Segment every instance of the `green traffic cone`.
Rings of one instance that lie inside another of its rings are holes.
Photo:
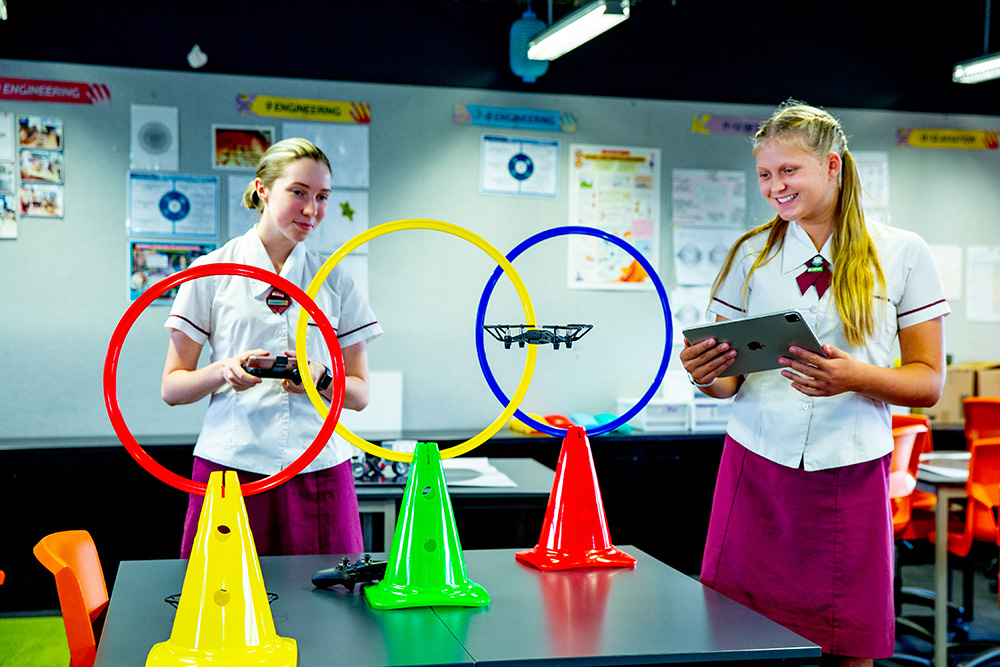
[[[475,607],[489,605],[490,599],[485,589],[468,578],[437,443],[417,443],[404,494],[400,515],[387,564],[385,576],[379,584],[366,587],[365,594],[373,608],[383,609],[436,606],[456,606]]]

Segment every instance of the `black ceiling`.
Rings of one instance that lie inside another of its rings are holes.
[[[508,29],[527,7],[526,0],[328,0],[222,2],[211,0],[159,3],[111,0],[39,6],[26,0],[7,0],[9,20],[0,22],[0,58],[51,61],[190,71],[185,55],[196,42],[208,56],[206,72],[659,99],[774,104],[792,96],[822,106],[1000,115],[1000,80],[966,86],[950,82],[953,63],[983,54],[986,0],[847,0],[824,2],[809,0],[633,0],[631,19],[554,62],[535,84],[527,84],[511,73],[508,62]],[[572,10],[575,0],[554,0],[555,19]],[[544,21],[548,15],[547,1],[535,0],[532,7]]]

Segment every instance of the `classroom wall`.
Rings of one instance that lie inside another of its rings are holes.
[[[541,95],[498,91],[233,76],[0,60],[0,73],[8,77],[109,83],[113,101],[107,106],[0,101],[0,111],[62,118],[65,142],[65,219],[21,218],[17,240],[0,240],[0,410],[1,438],[80,438],[113,434],[103,403],[102,372],[110,335],[130,304],[127,291],[126,178],[129,163],[130,105],[151,104],[179,107],[180,174],[220,174],[222,186],[222,244],[226,239],[226,173],[211,170],[211,124],[251,125],[255,119],[237,115],[233,99],[240,93],[371,103],[369,217],[372,225],[405,218],[430,218],[453,223],[480,235],[504,253],[543,228],[568,224],[568,152],[571,143],[656,147],[662,149],[660,275],[672,287],[670,178],[672,168],[746,170],[748,189],[748,226],[772,217],[757,190],[748,138],[736,135],[701,135],[690,132],[694,114],[766,117],[772,109],[762,106],[597,97]],[[368,243],[370,301],[387,333],[368,348],[371,369],[404,374],[403,428],[417,430],[483,429],[503,410],[488,388],[476,360],[473,325],[481,291],[496,264],[481,250],[461,239],[436,232],[408,231],[385,235]],[[614,411],[616,397],[641,395],[651,383],[665,343],[661,309],[656,294],[566,289],[566,237],[559,237],[526,251],[514,264],[527,285],[540,324],[587,322],[595,329],[571,350],[539,348],[533,382],[521,407],[535,414]],[[922,150],[896,146],[897,127],[999,129],[998,117],[830,109],[843,120],[853,149],[889,153],[891,222],[921,234],[930,244],[1000,245],[1000,154],[995,150]],[[452,124],[455,103],[562,110],[575,113],[580,131],[574,134],[505,130],[501,134],[560,141],[560,195],[552,200],[479,194],[480,139],[487,128]],[[159,399],[159,382],[167,342],[165,306],[151,306],[134,325],[121,356],[118,390],[124,416],[136,436],[189,435],[198,432],[204,405],[169,408]],[[947,320],[947,349],[957,361],[1000,358],[996,326],[967,322],[964,298],[952,301],[953,314]],[[503,389],[512,393],[524,366],[525,353],[487,339],[488,359]],[[490,303],[486,322],[521,323],[525,316],[509,282],[502,280]]]

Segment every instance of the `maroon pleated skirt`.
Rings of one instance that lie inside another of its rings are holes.
[[[822,647],[823,653],[864,658],[883,658],[892,655],[894,640],[893,571],[893,535],[888,496],[889,455],[873,461],[833,469],[809,472],[779,465],[749,451],[727,435],[716,486],[700,581]]]
[[[244,498],[248,520],[258,555],[351,554],[363,552],[363,540],[351,462],[347,461],[331,468],[309,473],[301,473],[276,488]],[[180,558],[189,558],[194,541],[203,502],[203,496],[191,494],[185,519]],[[233,469],[195,456],[193,465],[192,480],[207,483],[211,472]],[[241,484],[262,479],[264,475],[236,470]]]

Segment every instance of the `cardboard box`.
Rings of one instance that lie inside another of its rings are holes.
[[[977,396],[985,396],[1000,397],[1000,368],[994,366],[993,368],[984,369],[977,371]]]
[[[975,395],[975,386],[976,370],[964,365],[950,366],[946,369],[946,379],[942,395],[938,403],[929,408],[921,408],[913,411],[927,416],[932,424],[945,423],[960,423],[964,422],[963,403],[965,398]]]
[[[979,395],[1000,396],[1000,362],[992,361],[975,361],[948,366],[945,385],[941,399],[934,407],[920,409],[919,413],[928,416],[932,423],[964,423],[963,401],[967,397]]]

